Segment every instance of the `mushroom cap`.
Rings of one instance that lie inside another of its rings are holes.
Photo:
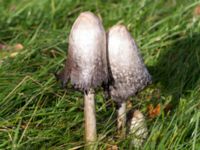
[[[135,43],[135,42],[128,31],[125,26],[121,25],[115,25],[109,30],[107,35],[108,43],[108,56],[109,70],[111,77],[112,81],[110,85],[109,86],[109,91],[111,96],[115,101],[120,102],[126,100],[129,96],[133,96],[134,95],[145,87],[150,83],[151,83],[151,77],[146,67],[145,66],[141,56],[139,52],[139,50]]]
[[[91,88],[95,88],[100,85],[104,82],[107,83],[107,71],[106,48],[106,35],[102,24],[99,18],[90,12],[82,12],[78,17],[74,23],[71,30],[69,37],[68,57],[66,62],[64,71],[61,74],[61,79],[64,85],[70,77],[72,85],[76,88],[83,90],[88,90]]]

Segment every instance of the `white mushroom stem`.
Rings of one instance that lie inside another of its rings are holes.
[[[95,142],[97,138],[96,125],[96,117],[95,104],[94,95],[94,91],[95,90],[91,89],[89,91],[84,93],[84,110],[85,126],[85,136],[86,144],[94,144],[94,142]]]
[[[117,125],[118,133],[121,135],[119,136],[125,137],[126,133],[126,103],[124,100],[124,103],[123,101],[118,109],[117,120]]]

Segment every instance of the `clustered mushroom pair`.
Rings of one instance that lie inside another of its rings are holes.
[[[109,29],[108,34],[105,33],[101,20],[91,12],[83,12],[78,17],[72,27],[69,37],[68,57],[65,66],[64,70],[57,75],[63,86],[70,80],[72,85],[76,88],[84,92],[84,106],[85,128],[85,139],[88,144],[95,141],[97,137],[96,128],[96,123],[94,91],[97,87],[102,86],[105,91],[106,98],[111,98],[116,102],[118,107],[117,124],[117,128],[125,135],[126,115],[126,101],[129,96],[132,96],[147,86],[151,81],[151,77],[144,64],[138,49],[133,39],[124,25],[116,25]],[[142,119],[143,115],[139,114],[139,115]]]

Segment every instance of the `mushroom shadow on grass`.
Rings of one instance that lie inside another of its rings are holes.
[[[158,62],[155,66],[150,68],[151,73],[154,78],[154,82],[156,83],[160,82],[162,87],[161,89],[163,93],[165,93],[168,95],[172,95],[172,99],[171,103],[172,103],[174,108],[175,107],[179,104],[179,101],[182,95],[187,95],[190,91],[195,89],[200,83],[200,35],[196,34],[191,35],[193,36],[187,37],[185,38],[176,42],[171,46],[161,53],[161,55],[158,60]]]

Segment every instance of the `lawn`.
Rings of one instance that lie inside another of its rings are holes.
[[[62,89],[54,77],[54,73],[62,69],[64,65],[64,61],[67,57],[68,36],[73,23],[78,15],[83,11],[91,11],[102,18],[104,27],[107,31],[113,24],[120,23],[126,25],[141,51],[145,63],[153,78],[153,84],[135,96],[129,98],[129,109],[140,109],[145,116],[149,132],[148,138],[142,148],[146,150],[163,149],[176,150],[174,149],[196,150],[200,149],[200,31],[200,1],[196,0],[142,0],[138,1],[134,0],[103,0],[99,1],[89,0],[5,0],[0,0],[0,45],[0,69],[0,149],[15,149],[26,150],[48,149],[52,150],[69,149],[84,149],[84,129],[83,106],[83,94],[75,90],[69,85],[69,89]],[[102,90],[100,88],[96,93],[97,126],[98,134],[97,149],[106,149],[117,146],[120,149],[130,149],[131,136],[124,139],[117,138],[116,127],[116,109],[111,101],[104,102]],[[149,116],[149,106],[157,107],[159,104],[161,112],[153,116]],[[16,44],[21,45],[23,48],[16,48]]]

